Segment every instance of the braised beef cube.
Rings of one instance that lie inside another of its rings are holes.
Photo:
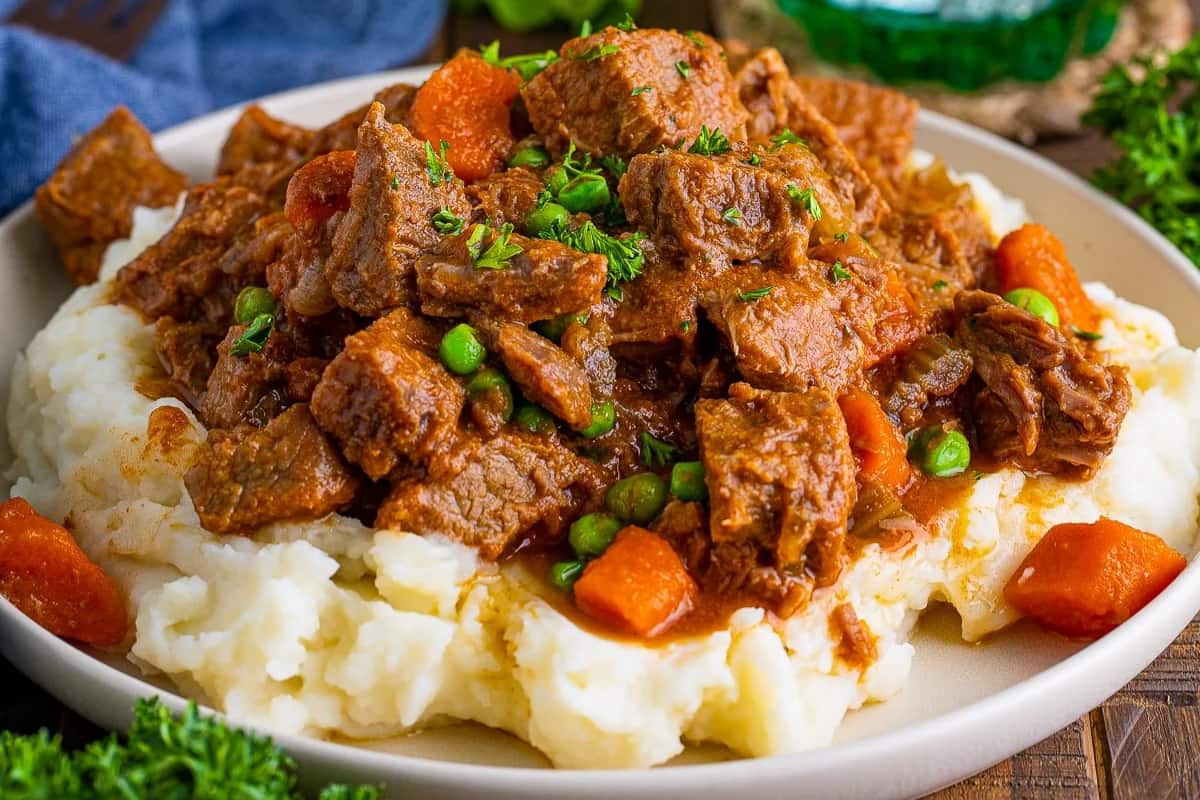
[[[309,402],[317,385],[329,363],[327,359],[317,356],[302,356],[288,363],[284,371],[283,380],[288,400],[294,403],[299,402]]]
[[[255,219],[251,224],[242,230],[219,259],[218,266],[237,286],[254,285],[262,286],[265,282],[267,267],[283,257],[295,236],[295,232],[282,211],[275,211]]]
[[[494,560],[532,538],[558,539],[581,512],[591,507],[604,487],[604,474],[593,464],[569,451],[552,436],[543,436],[509,429],[486,441],[464,433],[450,453],[432,466],[428,475],[394,482],[392,491],[377,515],[375,527],[443,536],[477,548],[483,558]]]
[[[171,207],[187,186],[186,177],[163,162],[155,151],[151,135],[126,107],[118,107],[103,122],[77,142],[47,181],[35,192],[35,212],[57,249],[69,275],[78,286],[96,281],[104,251],[112,241],[128,237],[132,231],[134,207]]]
[[[604,398],[612,396],[616,379],[617,364],[609,349],[612,342],[612,334],[608,321],[596,313],[588,316],[586,323],[574,322],[565,330],[560,340],[560,346],[565,353],[582,365],[590,381],[593,397]]]
[[[421,463],[444,446],[452,436],[464,402],[462,387],[440,364],[411,342],[424,333],[413,333],[414,320],[405,309],[376,320],[371,326],[347,338],[344,349],[331,363],[312,394],[312,412],[323,429],[338,441],[346,457],[373,479],[383,478],[404,462]]]
[[[624,32],[610,27],[588,37],[572,39],[561,47],[562,59],[550,65],[524,86],[521,93],[532,125],[553,153],[563,153],[571,142],[590,154],[629,157],[665,145],[669,147],[694,139],[703,126],[718,129],[733,142],[745,139],[746,114],[737,99],[737,88],[722,58],[720,45],[705,35],[695,34],[697,41],[675,31],[649,29]],[[612,47],[617,49],[609,54],[590,57]]]
[[[918,108],[918,102],[899,91],[858,81],[802,76],[797,76],[796,84],[822,115],[834,125],[840,140],[846,144],[869,173],[893,176],[904,167],[912,147]]]
[[[356,149],[358,140],[358,130],[371,107],[369,103],[347,113],[335,121],[316,131],[307,155],[313,157],[334,151]],[[386,87],[375,94],[371,102],[380,102],[384,107],[384,116],[388,122],[407,126],[409,113],[418,87],[403,82]]]
[[[214,533],[245,532],[275,521],[320,518],[348,504],[354,497],[358,481],[314,421],[306,405],[301,404],[290,407],[261,429],[241,427],[231,431],[212,429],[195,462],[185,476],[185,482],[203,527]]]
[[[968,350],[955,346],[945,333],[923,337],[901,356],[896,376],[884,401],[885,411],[906,429],[916,427],[927,405],[931,399],[951,396],[969,380],[973,370],[973,361]]]
[[[580,430],[592,424],[591,409],[593,398],[588,374],[580,362],[574,360],[548,339],[518,323],[501,323],[496,326],[492,344],[512,379],[528,399],[541,406],[575,430]]]
[[[651,526],[652,530],[671,543],[692,575],[702,575],[708,563],[709,551],[709,519],[707,506],[700,502],[687,502],[672,498]]]
[[[271,116],[259,105],[253,104],[246,109],[232,127],[220,151],[217,168],[217,175],[232,175],[248,167],[258,165],[279,165],[297,162],[303,159],[314,138],[314,131],[291,124]]]
[[[1093,361],[1053,325],[987,292],[960,292],[955,304],[962,317],[955,334],[956,341],[970,352],[983,387],[975,396],[973,408],[977,441],[984,452],[994,458],[1011,461],[1024,469],[1083,479],[1093,476],[1114,446],[1131,401],[1131,391],[1125,369]]]
[[[253,236],[253,221],[269,210],[266,200],[257,193],[223,179],[213,183],[194,186],[189,191],[182,215],[170,231],[119,271],[115,284],[119,299],[152,318],[169,316],[181,321],[206,318],[216,321],[228,321],[237,288],[222,269],[222,259],[239,235]]]
[[[519,230],[524,229],[526,217],[537,207],[538,195],[546,188],[538,175],[524,168],[514,168],[492,174],[468,187],[467,192],[478,204],[485,218],[490,220],[495,225],[509,223]]]
[[[755,542],[740,540],[712,544],[708,552],[708,561],[701,575],[701,582],[705,591],[718,595],[751,596],[767,606],[778,616],[787,619],[811,599],[815,579],[805,571],[791,571],[773,566],[769,553],[764,552]],[[830,584],[837,576],[834,570],[822,580]],[[840,560],[840,554],[834,553],[834,561]]]
[[[208,378],[216,362],[217,348],[221,335],[220,329],[208,323],[178,322],[168,317],[157,319],[155,327],[155,345],[156,353],[174,393],[194,409],[199,410],[206,390]]]
[[[622,285],[622,300],[613,307],[610,322],[613,352],[623,358],[639,360],[648,355],[653,358],[690,351],[694,344],[698,329],[697,298],[706,280],[706,273],[693,269],[684,269],[665,261],[648,259],[644,271],[637,279]]]
[[[436,252],[419,258],[416,265],[416,282],[423,312],[434,316],[459,317],[478,312],[489,317],[529,323],[588,308],[599,302],[607,277],[607,262],[604,256],[584,253],[552,240],[532,239],[513,233],[509,242],[523,249],[502,269],[487,269],[474,266],[466,245],[475,226],[468,226],[460,235],[445,238]],[[489,245],[494,239],[484,239],[484,246]]]
[[[786,265],[803,264],[813,217],[788,193],[811,189],[817,201],[821,201],[826,214],[836,214],[828,178],[811,152],[795,144],[785,146],[789,153],[763,153],[759,158],[763,166],[748,164],[749,150],[738,150],[728,155],[708,156],[673,151],[640,155],[632,159],[620,184],[621,199],[629,221],[669,251],[681,253],[690,260],[724,267],[731,262],[757,260]]]
[[[805,569],[824,579],[838,572],[847,520],[855,499],[855,466],[844,421],[833,395],[820,389],[797,392],[760,391],[741,383],[731,386],[729,399],[697,401],[695,411],[701,457],[705,468],[711,513],[710,534],[715,548],[730,543],[755,545],[766,556],[765,565],[796,573]]]
[[[786,97],[792,79],[791,73],[779,52],[773,48],[763,48],[751,54],[737,66],[730,66],[734,71],[740,100],[748,112],[747,133],[751,140],[763,140],[786,129],[788,109]]]
[[[277,384],[284,378],[286,367],[293,354],[291,344],[287,336],[276,330],[270,335],[261,351],[238,355],[231,352],[233,345],[247,330],[247,325],[233,325],[217,349],[217,362],[208,377],[206,390],[200,408],[200,416],[208,428],[233,428],[242,423],[262,425],[281,410],[285,399],[284,393]]]
[[[431,223],[434,215],[444,207],[460,217],[468,216],[471,209],[459,181],[429,174],[424,144],[413,137],[403,126],[388,123],[383,104],[373,103],[360,128],[357,155],[349,207],[336,230],[325,272],[337,304],[366,316],[379,316],[382,312],[405,303],[411,295],[413,265],[420,254],[438,244],[441,236]]]

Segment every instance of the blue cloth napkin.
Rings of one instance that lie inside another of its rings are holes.
[[[384,69],[422,59],[446,14],[444,0],[174,0],[129,62],[119,63],[76,44],[49,38],[22,27],[0,25],[0,212],[1,216],[26,199],[49,174],[76,138],[97,124],[115,105],[126,104],[153,131],[216,108],[296,86]],[[11,12],[20,0],[0,0],[0,20]]]

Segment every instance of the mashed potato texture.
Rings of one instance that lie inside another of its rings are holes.
[[[579,628],[536,594],[521,568],[492,566],[451,541],[368,527],[344,517],[269,526],[255,537],[215,536],[202,529],[181,479],[204,429],[187,408],[174,399],[150,400],[135,388],[154,368],[153,331],[133,311],[107,303],[105,284],[77,289],[17,363],[7,420],[15,454],[13,493],[27,498],[44,514],[67,522],[84,547],[128,592],[136,626],[129,657],[147,671],[164,673],[190,694],[240,719],[283,731],[365,738],[390,735],[449,719],[472,719],[525,738],[559,767],[620,768],[659,764],[680,753],[687,741],[713,741],[753,757],[827,745],[846,711],[895,695],[906,683],[914,651],[908,640],[918,615],[932,600],[947,599],[962,615],[964,637],[973,640],[1015,619],[999,590],[1040,535],[1053,523],[1110,516],[1160,535],[1181,551],[1191,552],[1200,486],[1200,354],[1178,347],[1170,324],[1157,313],[1121,301],[1102,285],[1088,288],[1105,315],[1103,345],[1114,359],[1131,366],[1135,401],[1115,451],[1094,481],[1077,485],[1007,470],[979,478],[962,503],[899,548],[866,547],[835,586],[818,591],[809,606],[776,630],[753,608],[736,613],[727,630],[652,647],[603,637]],[[829,615],[849,603],[875,639],[876,657],[865,664],[844,658]],[[112,245],[102,273],[103,280],[171,224],[173,213],[139,211],[133,240]],[[1023,210],[1005,200],[991,218],[1023,216]]]

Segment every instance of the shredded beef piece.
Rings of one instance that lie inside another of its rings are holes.
[[[612,396],[616,379],[617,364],[609,349],[612,342],[612,333],[608,323],[601,315],[594,314],[589,316],[586,323],[573,322],[564,332],[559,343],[562,350],[582,365],[588,376],[593,396],[597,398],[606,398]]]
[[[458,382],[420,346],[428,340],[427,323],[401,308],[346,339],[345,347],[325,371],[312,396],[312,412],[323,429],[338,441],[346,457],[373,479],[382,479],[404,462],[423,463],[450,442],[464,402],[463,391]]]
[[[186,177],[163,162],[155,151],[151,135],[128,109],[122,106],[115,109],[105,120],[76,143],[51,176],[35,193],[35,212],[57,249],[67,271],[76,285],[88,284],[96,280],[104,251],[112,241],[128,237],[132,229],[134,207],[157,207],[172,206],[187,186]]]
[[[342,508],[353,499],[358,482],[313,420],[307,406],[300,404],[291,407],[260,429],[244,426],[231,430],[211,430],[194,464],[185,476],[185,482],[203,526],[214,533],[245,532],[271,522],[293,519],[315,519]]]
[[[427,170],[425,147],[402,126],[386,122],[383,104],[373,103],[359,130],[356,164],[349,206],[336,231],[324,270],[337,303],[363,316],[376,316],[407,301],[411,297],[413,264],[423,251],[433,248],[442,239],[432,224],[432,217],[443,207],[464,218],[471,210],[459,180],[434,180]]]
[[[1124,369],[1093,361],[1053,325],[987,292],[960,292],[955,303],[962,318],[955,332],[956,341],[970,352],[983,385],[975,396],[973,406],[976,435],[983,451],[997,459],[1010,460],[1025,469],[1083,479],[1092,477],[1113,448],[1131,401],[1131,389]]]
[[[494,173],[467,188],[468,195],[477,203],[484,219],[490,219],[493,225],[512,224],[519,230],[524,229],[526,217],[536,208],[538,196],[546,188],[538,175],[524,168],[515,168]]]
[[[580,363],[569,356],[548,339],[517,323],[499,323],[492,337],[493,347],[503,362],[507,372],[527,398],[541,406],[575,430],[580,430],[589,426],[592,420],[591,409],[593,399],[588,374]]]
[[[449,453],[430,468],[429,474],[397,481],[375,520],[376,527],[445,536],[478,549],[481,556],[492,561],[516,548],[523,540],[535,537],[551,541],[562,536],[570,522],[594,503],[604,485],[603,474],[596,466],[572,453],[553,437],[506,429],[486,442],[464,432]]]
[[[972,374],[974,363],[969,351],[955,346],[946,334],[934,334],[917,341],[901,358],[898,373],[883,403],[886,413],[905,427],[911,428],[919,422],[923,412],[930,399],[951,396],[967,382]]]
[[[626,33],[610,27],[584,38],[571,39],[560,48],[562,59],[550,65],[521,88],[531,124],[554,154],[562,154],[573,141],[579,149],[595,154],[628,157],[665,145],[669,147],[694,139],[703,125],[719,130],[733,142],[746,139],[746,113],[737,100],[737,88],[721,56],[721,47],[713,40],[699,33],[703,48],[676,31],[642,29]],[[610,55],[589,60],[578,57],[591,49],[615,45],[618,49]],[[647,87],[651,89],[633,94],[634,88]]]

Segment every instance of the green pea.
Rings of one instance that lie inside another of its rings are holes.
[[[501,416],[506,422],[512,417],[514,408],[512,388],[507,378],[498,369],[487,367],[476,372],[469,380],[466,385],[466,391],[469,398],[474,401],[485,402],[496,396],[499,401],[497,406],[501,411]]]
[[[703,501],[707,499],[708,493],[705,481],[705,471],[702,462],[696,461],[692,462],[680,462],[673,465],[670,476],[669,489],[671,494],[681,500],[688,501]]]
[[[667,485],[657,474],[644,472],[622,479],[611,486],[605,496],[605,505],[608,510],[623,522],[644,525],[654,520],[661,512],[667,502]]]
[[[274,313],[276,306],[275,298],[266,287],[248,286],[240,291],[235,301],[234,310],[234,320],[239,324],[249,324],[255,317],[266,314],[270,315]]]
[[[578,559],[555,563],[550,570],[549,579],[552,585],[563,591],[570,591],[583,572],[584,568],[584,563]]]
[[[1031,313],[1053,326],[1057,327],[1060,323],[1060,318],[1057,310],[1052,301],[1041,292],[1031,288],[1018,288],[1008,292],[1002,297],[1005,301]]]
[[[539,208],[536,208],[527,215],[525,223],[526,230],[530,235],[535,236],[552,229],[557,225],[561,227],[567,224],[569,213],[566,208],[557,203],[549,202]]]
[[[557,429],[557,425],[552,415],[537,405],[526,404],[517,409],[513,417],[514,423],[521,428],[535,434],[547,434],[552,433]]]
[[[560,204],[572,213],[597,211],[607,207],[610,201],[610,193],[607,183],[603,177],[593,174],[581,174],[568,182],[557,194]]]
[[[516,167],[539,168],[544,167],[550,163],[550,158],[547,152],[542,148],[534,146],[527,146],[519,149],[511,156],[508,162],[508,167]]]
[[[586,325],[589,317],[587,312],[563,314],[548,320],[543,320],[534,324],[534,329],[543,336],[558,343],[569,326],[574,323]]]
[[[544,177],[546,185],[549,190],[553,195],[557,196],[570,180],[570,177],[562,166],[552,168],[545,173]]]
[[[486,358],[487,350],[479,340],[476,330],[465,322],[452,327],[443,337],[439,347],[439,354],[446,367],[451,371],[460,375],[470,374],[480,367]]]
[[[568,540],[573,550],[581,559],[600,556],[607,549],[623,526],[615,516],[605,513],[590,513],[579,518],[570,526]]]
[[[969,443],[964,435],[956,430],[945,430],[939,426],[932,426],[919,432],[911,439],[908,451],[909,458],[919,463],[923,472],[934,477],[946,478],[955,476],[965,471],[969,465],[971,456]]]
[[[592,404],[591,410],[591,423],[578,432],[585,438],[596,438],[605,434],[612,430],[615,424],[615,406],[612,400]]]

